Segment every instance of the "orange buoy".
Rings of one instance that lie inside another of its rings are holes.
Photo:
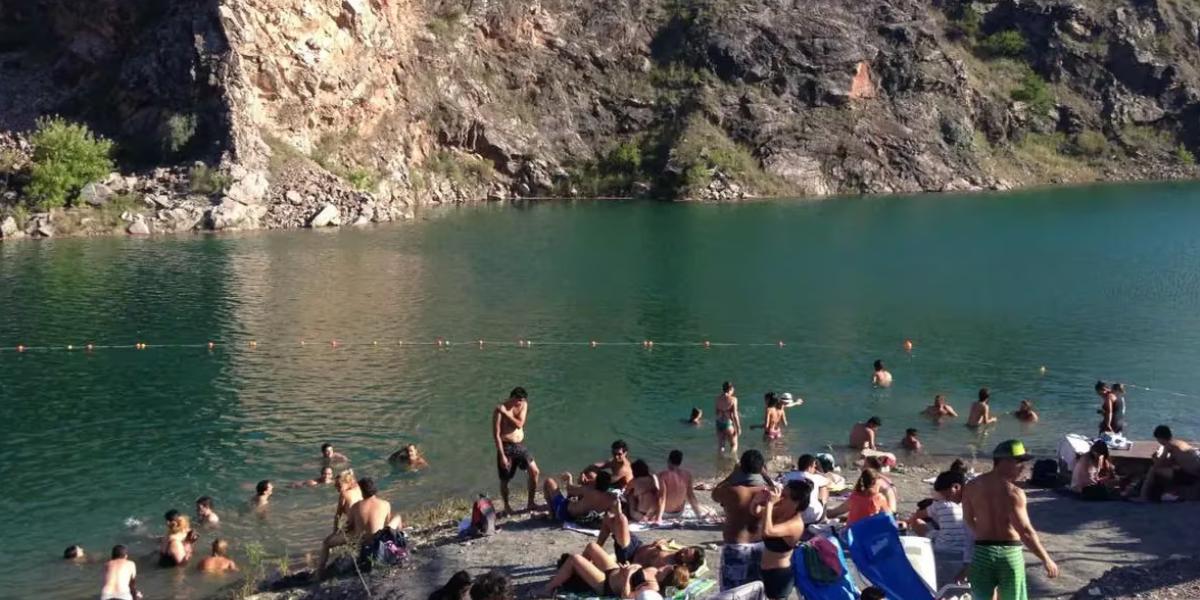
[[[248,342],[249,347],[252,348],[256,348],[257,344],[257,342],[253,340],[252,340]]]
[[[910,352],[912,351],[914,346],[912,341],[907,339],[903,342],[903,347],[906,352]]]
[[[25,346],[20,344],[19,343],[16,347],[17,352],[21,353],[25,351]]]

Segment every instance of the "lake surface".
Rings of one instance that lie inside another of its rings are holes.
[[[144,239],[68,239],[0,245],[0,466],[7,493],[0,495],[0,589],[13,597],[84,597],[97,592],[100,566],[65,566],[55,559],[72,542],[102,557],[114,543],[130,543],[138,557],[151,554],[166,509],[190,510],[198,495],[212,495],[236,550],[255,539],[294,558],[315,551],[332,524],[333,490],[285,489],[287,483],[316,475],[319,444],[328,441],[350,456],[357,473],[381,479],[383,494],[403,510],[443,498],[497,490],[488,410],[517,384],[530,391],[529,447],[547,473],[606,457],[609,443],[618,437],[660,469],[670,448],[684,449],[688,466],[707,473],[718,463],[710,425],[695,430],[680,424],[694,404],[708,411],[723,379],[736,382],[747,423],[759,421],[764,390],[787,390],[806,398],[776,454],[793,454],[844,442],[850,425],[875,413],[883,418],[882,440],[893,444],[914,425],[932,450],[959,453],[1016,435],[1045,450],[1065,431],[1093,432],[1097,421],[1092,383],[1098,378],[1128,382],[1132,434],[1144,439],[1162,421],[1186,436],[1200,436],[1195,375],[1200,355],[1200,186],[1172,184],[1041,190],[1003,195],[894,197],[719,205],[585,203],[463,209],[405,225],[358,230]],[[1022,397],[1035,400],[1044,422],[1024,429],[1007,416],[983,441],[957,423],[934,427],[914,415],[939,392],[964,414],[978,387],[993,391],[993,411],[1008,414]],[[146,597],[197,598],[221,583],[189,573],[165,575],[141,558]],[[385,457],[410,440],[423,446],[433,467],[419,474],[393,473]],[[279,485],[266,520],[237,514],[255,482],[268,477]],[[897,380],[889,391],[871,389],[871,361],[886,360]],[[764,446],[750,431],[745,446]]]

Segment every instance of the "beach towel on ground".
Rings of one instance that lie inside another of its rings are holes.
[[[857,600],[859,596],[859,591],[850,573],[840,544],[836,538],[827,538],[828,542],[836,554],[841,575],[834,580],[829,582],[818,581],[810,574],[807,553],[812,551],[804,549],[812,544],[803,544],[794,551],[792,559],[792,566],[795,584],[800,596],[807,600]],[[818,568],[826,569],[829,567],[818,558],[817,562]]]
[[[705,578],[698,578],[691,581],[688,586],[681,590],[676,590],[669,588],[675,592],[670,596],[663,596],[672,600],[691,600],[699,597],[703,595],[713,588],[716,584],[716,580]],[[561,600],[613,600],[614,597],[603,597],[593,593],[571,592],[563,592],[556,595],[555,597]]]
[[[848,550],[859,572],[874,585],[884,590],[888,597],[900,600],[933,600],[933,593],[909,561],[894,518],[889,514],[883,513],[870,517],[864,518],[847,529],[846,536]]]

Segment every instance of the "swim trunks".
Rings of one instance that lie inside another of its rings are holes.
[[[751,544],[726,544],[722,547],[721,556],[720,589],[726,591],[753,581],[761,581],[761,560],[764,546],[760,543]]]
[[[991,598],[994,590],[999,589],[999,600],[1027,600],[1025,565],[1022,545],[1019,541],[987,542],[977,541],[974,547],[974,557],[970,565],[969,578],[973,598]]]
[[[618,563],[632,563],[636,553],[641,547],[643,543],[636,535],[631,534],[629,545],[623,547],[619,545],[614,537],[613,543],[614,547],[614,557]]]
[[[555,519],[564,522],[571,522],[572,518],[568,510],[569,504],[569,498],[561,493],[550,499],[550,505],[551,513]]]
[[[509,466],[506,470],[497,460],[497,467],[499,476],[502,481],[508,481],[512,479],[518,469],[524,470],[528,470],[529,465],[535,461],[524,445],[520,443],[505,442],[502,446],[504,454],[509,460]]]

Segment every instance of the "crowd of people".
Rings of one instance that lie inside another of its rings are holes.
[[[1024,547],[1041,560],[1049,577],[1056,577],[1059,570],[1040,542],[1026,511],[1025,493],[1018,484],[1031,457],[1019,440],[1008,440],[994,448],[992,470],[974,478],[958,460],[933,480],[932,494],[903,520],[898,513],[899,490],[887,474],[897,459],[880,444],[881,418],[873,416],[852,426],[848,442],[855,457],[844,472],[831,455],[803,454],[790,469],[772,474],[758,449],[736,453],[744,424],[733,384],[725,381],[713,404],[717,450],[737,455],[737,465],[711,489],[711,500],[721,508],[720,590],[760,585],[762,598],[781,600],[791,596],[794,581],[791,562],[799,544],[881,513],[892,514],[908,534],[929,537],[935,554],[939,584],[968,581],[976,597],[1025,598]],[[640,540],[632,525],[711,516],[696,495],[697,486],[680,450],[668,452],[665,469],[654,471],[646,460],[632,458],[626,441],[613,441],[608,458],[585,465],[578,474],[566,472],[545,479],[525,440],[530,408],[527,390],[518,386],[492,410],[492,426],[503,513],[513,514],[509,485],[519,471],[526,471],[526,510],[557,521],[596,526],[600,535],[577,552],[561,555],[543,591],[548,595],[568,592],[644,600],[658,600],[668,589],[683,590],[705,565],[704,548]],[[346,457],[325,443],[317,477],[290,485],[299,488],[329,486],[338,490],[332,532],[323,540],[314,578],[324,577],[333,550],[346,545],[361,560],[403,541],[402,518],[390,503],[380,497],[372,477],[357,478]],[[1069,488],[1085,497],[1137,492],[1135,500],[1158,500],[1176,487],[1200,483],[1200,451],[1173,437],[1169,428],[1161,425],[1153,434],[1163,448],[1150,471],[1135,486],[1115,474],[1106,443],[1100,440],[1076,461]],[[194,521],[176,510],[167,511],[155,561],[160,568],[180,568],[193,563],[193,550],[204,535],[211,535],[210,555],[194,562],[203,573],[236,572],[212,497],[196,499]],[[125,546],[117,545],[106,565],[101,600],[132,600],[140,596],[136,590],[137,567]],[[512,597],[511,581],[501,573],[489,573],[472,581],[464,571],[434,595],[479,600],[501,600]],[[1125,428],[1124,386],[1098,383],[1100,434],[1120,434]],[[767,393],[761,427],[765,441],[777,439],[788,424],[786,410],[804,403],[788,394]],[[999,420],[991,411],[989,389],[982,388],[967,414],[966,427],[985,427]],[[957,412],[940,393],[920,414],[940,422],[959,417]],[[394,464],[421,469],[429,464],[411,443],[388,458]],[[275,484],[262,480],[246,507],[260,513],[269,507]],[[1026,424],[1040,419],[1031,401],[1023,399],[1013,416]],[[917,429],[908,427],[898,446],[909,451],[922,450]],[[881,361],[876,361],[872,384],[888,387],[894,380]],[[63,557],[83,561],[84,549],[72,545]],[[686,422],[700,426],[705,411],[696,407]],[[880,597],[878,590],[867,589],[862,598]],[[539,490],[546,503],[536,503]]]

